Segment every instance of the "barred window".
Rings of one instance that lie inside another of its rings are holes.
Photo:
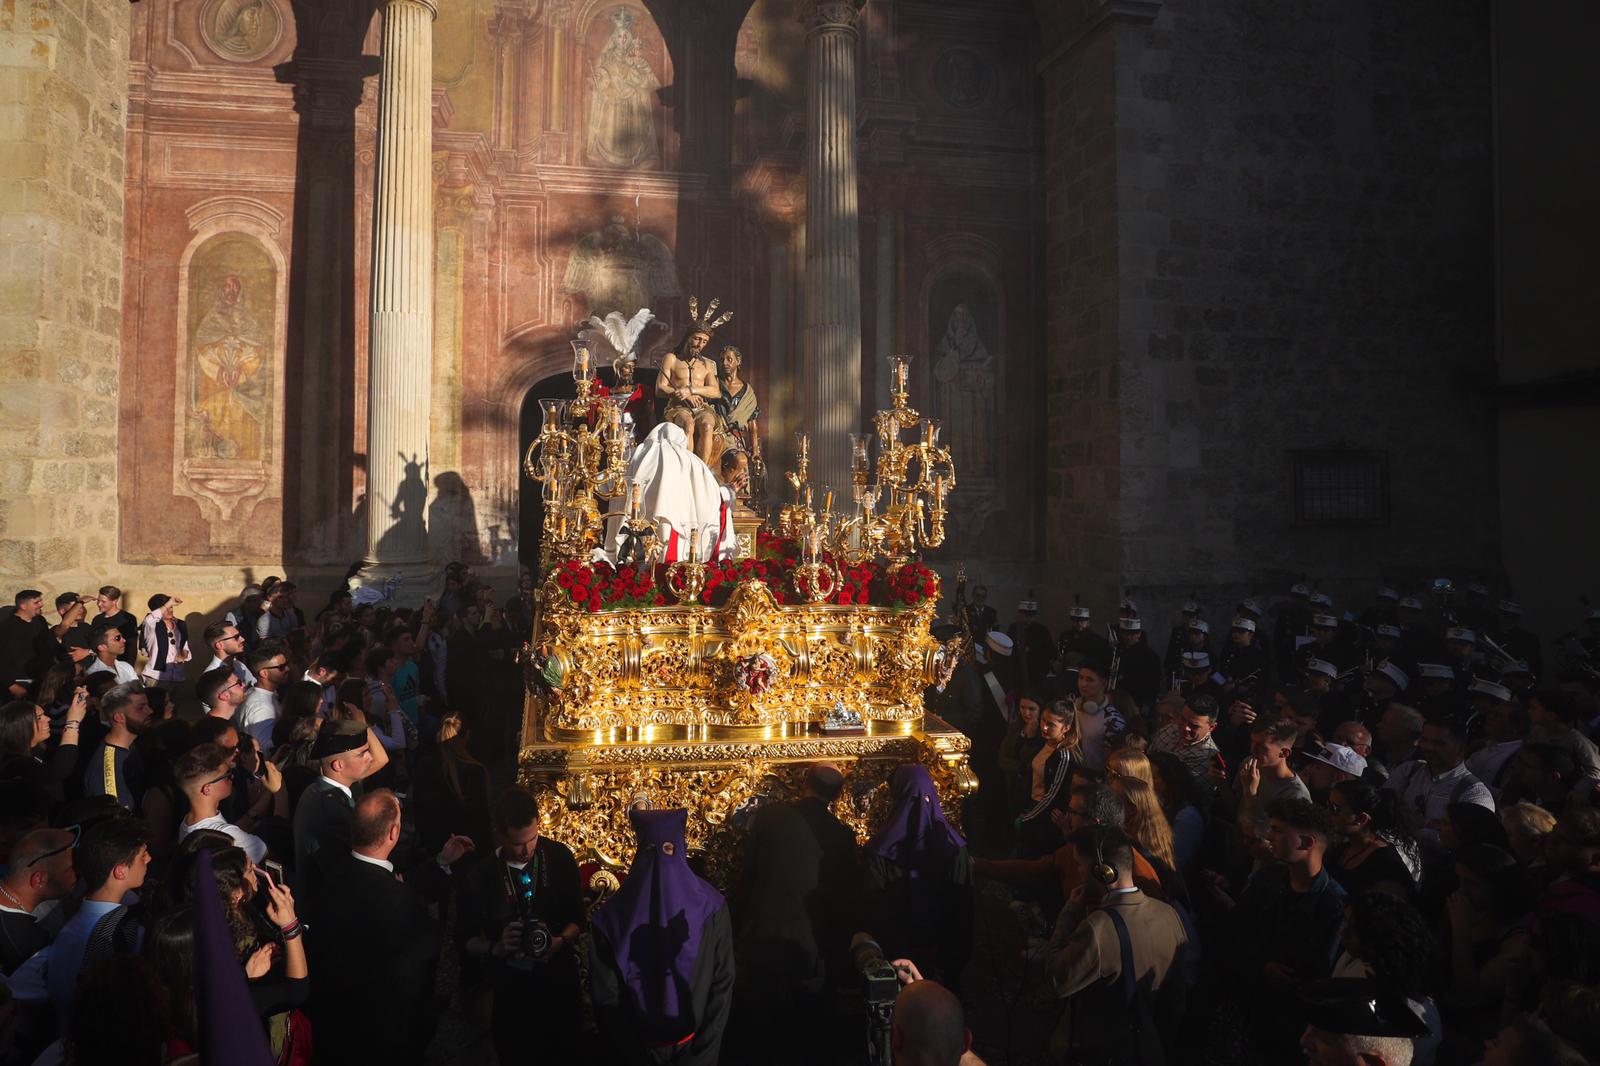
[[[1389,473],[1387,452],[1355,449],[1292,450],[1294,486],[1295,523],[1302,525],[1367,525],[1386,523],[1389,517]]]

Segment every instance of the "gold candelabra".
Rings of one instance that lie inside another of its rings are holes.
[[[540,564],[546,569],[560,559],[577,557],[604,540],[603,516],[596,502],[597,496],[609,501],[627,494],[626,467],[627,435],[621,418],[627,397],[594,398],[590,356],[586,343],[574,341],[573,377],[576,385],[576,399],[541,398],[541,429],[524,455],[524,474],[540,483],[545,515]]]
[[[863,522],[863,537],[871,546],[898,565],[923,548],[937,548],[945,537],[946,497],[955,487],[955,472],[949,449],[938,442],[941,425],[937,419],[923,417],[908,403],[908,356],[890,356],[892,406],[889,410],[876,413],[875,425],[879,448],[876,465],[869,477],[868,440],[858,443],[853,454],[853,471]],[[915,441],[901,440],[905,430],[918,430]],[[880,494],[885,494],[881,514],[876,514]]]
[[[830,492],[821,519],[813,509],[809,470],[809,436],[797,433],[797,468],[786,475],[795,499],[780,512],[779,523],[784,535],[803,542],[821,529],[822,539],[837,557],[852,565],[872,556],[886,556],[892,568],[901,565],[919,551],[940,546],[945,538],[946,499],[957,483],[949,447],[939,444],[940,422],[921,415],[909,404],[909,358],[900,354],[889,358],[892,406],[875,414],[873,434],[851,434],[851,450],[854,516],[834,521],[831,514],[832,496]],[[871,453],[874,435],[879,443],[875,464]],[[917,431],[913,440],[902,439],[907,430]]]
[[[699,547],[704,531],[699,528],[691,528],[689,532],[687,558],[666,565],[663,579],[666,589],[682,604],[692,604],[698,601],[706,583],[708,566],[699,557]]]
[[[798,540],[803,536],[812,517],[811,505],[812,501],[809,479],[809,434],[803,430],[795,433],[796,443],[796,469],[787,473],[786,478],[794,493],[794,501],[781,509],[779,517],[780,531],[784,536]]]

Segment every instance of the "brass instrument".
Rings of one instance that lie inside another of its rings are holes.
[[[1106,688],[1108,692],[1115,690],[1119,681],[1122,655],[1120,637],[1119,632],[1114,624],[1107,623],[1108,638],[1111,646],[1111,660]]]
[[[1486,652],[1486,663],[1498,674],[1503,674],[1510,665],[1518,661],[1516,657],[1510,653],[1485,633],[1478,632],[1478,645]]]

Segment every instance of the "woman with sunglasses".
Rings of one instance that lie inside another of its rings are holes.
[[[87,688],[79,686],[74,691],[63,722],[61,738],[54,750],[46,754],[45,747],[50,738],[50,719],[42,708],[29,701],[13,701],[0,708],[0,780],[20,779],[29,781],[41,788],[55,804],[64,799],[64,783],[77,765],[81,729],[88,710],[89,698]]]

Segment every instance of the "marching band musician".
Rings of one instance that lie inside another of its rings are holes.
[[[1050,671],[1053,646],[1048,628],[1037,621],[1038,603],[1033,597],[1033,592],[1029,589],[1028,596],[1017,604],[1017,619],[1005,632],[1016,649],[1020,685],[1025,689],[1037,686]]]
[[[1183,642],[1175,655],[1171,655],[1163,665],[1165,672],[1176,674],[1183,672],[1183,656],[1198,652],[1205,652],[1209,655],[1211,650],[1209,644],[1210,625],[1205,620],[1196,617],[1183,627],[1184,637]]]
[[[1118,688],[1127,693],[1141,710],[1151,706],[1162,689],[1161,661],[1145,639],[1141,620],[1135,616],[1118,619],[1117,630],[1119,661]]]
[[[1241,613],[1232,620],[1228,643],[1219,656],[1218,671],[1223,677],[1222,688],[1229,698],[1246,698],[1263,680],[1266,665],[1266,656],[1257,638],[1257,621]]]
[[[1064,668],[1073,668],[1089,659],[1109,661],[1111,654],[1110,644],[1102,635],[1092,629],[1090,609],[1077,602],[1069,609],[1067,623],[1057,645],[1057,656]]]

